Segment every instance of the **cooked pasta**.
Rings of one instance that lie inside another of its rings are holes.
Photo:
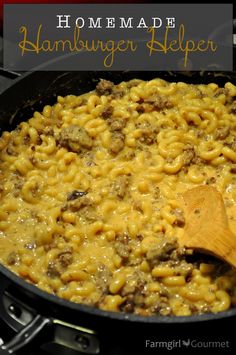
[[[228,82],[223,89],[212,83],[207,85],[192,85],[181,82],[169,83],[161,79],[146,81],[136,79],[116,85],[106,80],[101,80],[94,91],[78,96],[58,97],[55,106],[44,106],[42,113],[36,112],[28,122],[22,122],[13,132],[4,132],[0,140],[0,262],[17,274],[45,291],[74,302],[81,303],[111,311],[118,311],[146,315],[178,316],[225,311],[236,304],[236,271],[219,260],[179,248],[178,241],[183,233],[185,219],[180,203],[181,194],[188,189],[201,184],[212,184],[222,193],[231,227],[236,232],[236,110],[236,87]]]

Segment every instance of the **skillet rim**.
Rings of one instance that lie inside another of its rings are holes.
[[[198,315],[184,316],[144,316],[133,314],[128,314],[121,312],[115,312],[102,310],[94,307],[69,301],[52,294],[46,292],[34,285],[28,282],[8,269],[0,263],[0,274],[2,274],[6,277],[8,282],[10,281],[27,292],[40,297],[43,298],[44,301],[51,302],[55,305],[68,307],[72,311],[78,311],[82,312],[91,316],[98,316],[102,318],[111,319],[119,321],[133,322],[137,323],[160,324],[177,324],[198,323],[213,320],[219,320],[227,318],[236,317],[236,307],[230,309],[226,311],[215,313],[206,313]],[[47,316],[51,317],[50,316],[50,310]],[[25,297],[29,297],[27,294]],[[24,304],[24,298],[23,301]]]

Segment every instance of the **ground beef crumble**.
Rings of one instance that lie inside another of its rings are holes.
[[[93,142],[92,138],[88,135],[87,131],[83,128],[75,125],[72,125],[62,129],[59,136],[58,142],[61,146],[66,148],[70,151],[72,151],[78,153],[83,149],[91,149],[93,144]]]
[[[125,135],[122,132],[118,131],[114,131],[116,132],[112,132],[111,141],[110,147],[109,150],[111,154],[116,155],[124,148],[125,142],[124,144],[125,139]]]
[[[96,89],[96,91],[98,95],[106,95],[106,96],[111,94],[113,90],[114,86],[114,83],[108,80],[102,79],[99,80],[101,81],[97,84]]]
[[[112,191],[117,197],[117,198],[121,200],[124,199],[124,198],[128,191],[130,181],[130,177],[126,175],[122,175],[124,176],[118,176],[116,180],[112,183]]]

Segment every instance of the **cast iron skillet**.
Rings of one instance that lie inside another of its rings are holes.
[[[66,352],[67,355],[82,354],[126,354],[137,351],[141,353],[149,353],[150,348],[146,347],[146,339],[160,340],[177,339],[188,339],[193,336],[202,338],[207,337],[216,341],[223,334],[230,341],[230,328],[236,319],[236,308],[216,314],[206,314],[187,317],[145,317],[129,314],[108,312],[87,306],[69,302],[47,293],[28,283],[0,264],[0,315],[14,331],[19,332],[9,342],[0,346],[0,355],[7,354],[30,354],[38,345],[54,339],[58,344],[66,340],[61,340],[66,333],[72,349]],[[41,111],[44,105],[55,103],[57,95],[74,94],[78,95],[93,89],[101,77],[116,82],[138,78],[148,80],[156,77],[160,77],[169,81],[182,81],[190,83],[204,83],[215,82],[222,86],[226,81],[236,82],[236,74],[231,72],[207,72],[203,73],[199,72],[117,72],[49,72],[34,72],[23,76],[15,81],[15,83],[0,96],[0,131],[14,129],[19,122],[29,119],[35,110]],[[71,329],[72,335],[67,334]],[[184,348],[180,351],[184,352]]]

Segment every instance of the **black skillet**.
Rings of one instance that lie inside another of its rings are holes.
[[[30,354],[40,345],[53,341],[63,354],[69,355],[84,354],[127,354],[166,353],[166,348],[162,347],[151,349],[146,340],[161,341],[175,340],[172,353],[179,351],[189,353],[188,341],[196,340],[229,341],[228,345],[225,350],[234,351],[235,344],[234,337],[231,333],[236,320],[236,308],[217,314],[206,314],[187,317],[143,317],[130,314],[108,312],[83,305],[75,304],[46,293],[17,276],[0,264],[0,316],[10,327],[14,332],[13,337],[0,346],[0,355],[13,354]],[[15,83],[0,96],[0,131],[14,129],[19,122],[29,119],[35,110],[41,110],[45,104],[54,104],[57,95],[74,94],[78,95],[93,89],[100,78],[111,80],[116,83],[134,78],[139,78],[147,80],[158,76],[169,81],[182,81],[190,83],[204,83],[215,82],[222,86],[227,81],[236,82],[236,73],[226,72],[222,73],[178,72],[81,72],[49,72],[36,72],[25,75],[15,81]],[[192,346],[191,352],[200,351],[197,346]],[[50,350],[50,345],[45,345]]]

